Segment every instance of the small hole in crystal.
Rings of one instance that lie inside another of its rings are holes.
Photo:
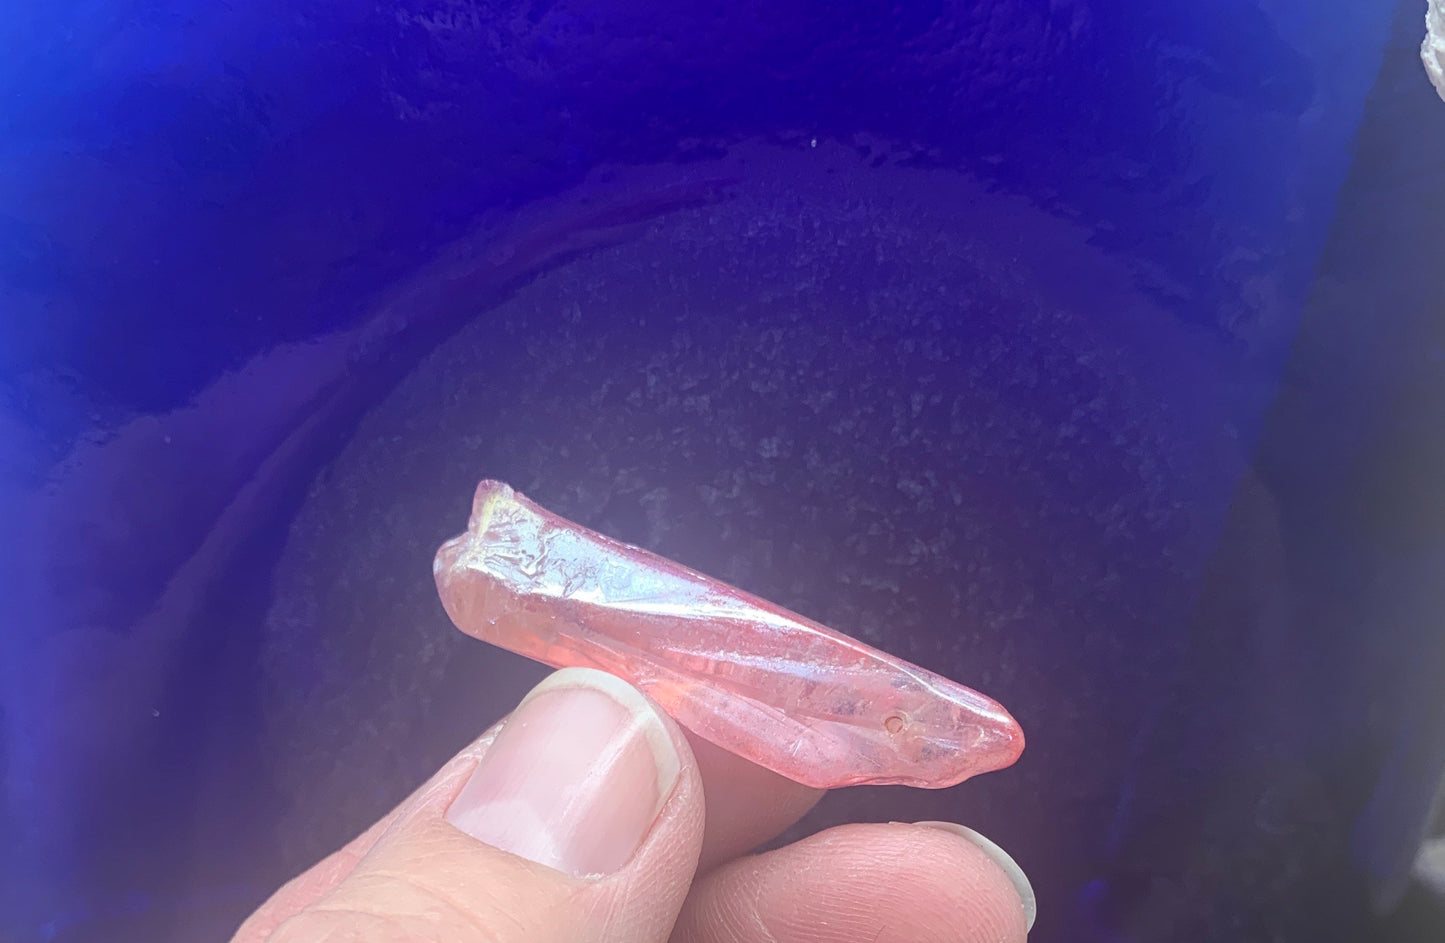
[[[896,735],[901,732],[905,724],[905,720],[902,716],[894,714],[886,718],[883,725],[889,734]]]

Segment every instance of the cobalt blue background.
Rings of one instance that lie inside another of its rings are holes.
[[[42,3],[15,5],[0,26],[0,504],[7,524],[0,651],[0,935],[19,940],[219,939],[277,883],[364,826],[521,695],[538,669],[457,637],[431,597],[427,560],[462,518],[471,481],[503,476],[559,510],[762,592],[999,696],[1027,726],[1031,746],[1019,767],[940,794],[856,789],[830,797],[806,827],[859,818],[956,818],[979,826],[1017,854],[1040,892],[1039,940],[1413,938],[1430,916],[1416,896],[1392,913],[1442,769],[1440,471],[1444,112],[1414,60],[1424,4],[1052,2],[690,4],[658,11],[620,3]]]

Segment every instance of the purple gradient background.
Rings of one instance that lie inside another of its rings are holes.
[[[219,940],[276,885],[365,826],[518,698],[542,669],[465,639],[449,627],[429,581],[432,550],[461,527],[474,481],[502,477],[556,511],[724,578],[998,697],[1029,731],[1019,765],[952,790],[855,789],[832,794],[799,831],[852,819],[959,819],[1015,853],[1041,898],[1035,941],[1428,939],[1437,915],[1404,878],[1445,762],[1441,473],[1445,116],[1414,59],[1424,6],[1272,2],[695,3],[655,9],[621,2],[258,3],[18,3],[0,23],[0,519],[7,523],[0,591],[0,937],[12,941]]]

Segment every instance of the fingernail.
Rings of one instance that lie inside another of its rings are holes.
[[[1036,897],[1028,878],[1011,856],[995,843],[975,830],[954,823],[929,821],[916,823],[921,826],[946,831],[964,838],[982,850],[1003,872],[1013,885],[1019,897],[1026,921],[1026,929],[1031,929],[1035,922],[1037,910]]]
[[[601,671],[574,668],[557,671],[532,690],[508,719],[445,814],[451,824],[477,840],[575,877],[606,875],[617,871],[631,859],[672,791],[679,773],[679,760],[665,726],[651,704],[631,686]]]

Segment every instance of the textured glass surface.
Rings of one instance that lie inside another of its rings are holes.
[[[862,784],[894,784],[941,788],[1014,763],[1023,748],[1023,732],[1000,705],[972,690],[876,650],[786,610],[641,549],[622,544],[546,512],[504,484],[484,480],[476,490],[468,532],[444,544],[434,561],[437,585],[450,617],[466,633],[555,667],[585,666],[606,671],[635,683],[681,723],[704,738],[798,782],[826,789]]]

